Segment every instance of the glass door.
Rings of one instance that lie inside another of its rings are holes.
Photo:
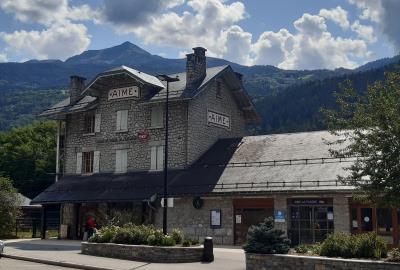
[[[293,245],[297,245],[301,243],[307,244],[316,242],[324,240],[327,236],[327,234],[333,232],[333,208],[324,206],[292,206],[291,208],[290,235],[291,240]]]

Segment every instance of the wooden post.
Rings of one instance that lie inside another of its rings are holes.
[[[42,205],[42,209],[41,224],[41,239],[45,239],[46,235],[47,225],[47,219],[46,206],[44,205]]]

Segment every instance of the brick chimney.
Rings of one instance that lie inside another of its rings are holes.
[[[205,55],[206,49],[201,47],[195,47],[197,48],[193,48],[194,53],[188,54],[187,53],[186,72],[186,87],[189,88],[194,88],[198,87],[201,82],[202,82],[206,75],[206,57]]]
[[[82,77],[75,75],[71,76],[70,77],[70,91],[69,89],[70,97],[70,104],[74,104],[76,102],[80,99],[80,96],[85,87],[85,83],[84,82],[86,79]]]

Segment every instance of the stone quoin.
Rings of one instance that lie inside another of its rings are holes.
[[[256,110],[243,85],[241,74],[237,73],[229,66],[207,67],[206,49],[197,46],[187,57],[186,72],[168,75],[180,80],[169,84],[169,106],[168,193],[173,206],[168,209],[168,228],[181,228],[189,238],[202,240],[207,236],[212,236],[215,244],[244,244],[248,227],[271,215],[276,219],[275,227],[284,230],[294,244],[322,241],[328,234],[337,231],[352,233],[375,231],[384,237],[390,244],[399,245],[400,213],[396,209],[380,208],[355,202],[352,197],[353,187],[344,185],[336,177],[350,173],[344,169],[352,164],[353,159],[335,159],[330,156],[329,147],[325,142],[336,138],[326,131],[248,136],[247,130],[252,130],[260,120]],[[164,154],[166,83],[160,81],[157,77],[122,65],[99,74],[85,84],[85,79],[79,76],[71,76],[70,97],[44,111],[42,115],[58,121],[58,181],[33,199],[32,203],[43,205],[43,231],[46,226],[46,216],[57,207],[62,231],[60,238],[82,239],[88,218],[93,217],[99,227],[109,219],[121,212],[128,213],[132,222],[151,224],[162,227],[162,210],[160,200],[163,193],[163,176]]]

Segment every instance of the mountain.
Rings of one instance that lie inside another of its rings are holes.
[[[98,73],[120,65],[126,65],[150,74],[173,73],[185,71],[186,59],[170,59],[152,54],[129,42],[125,42],[120,45],[105,49],[97,50],[89,50],[63,61],[57,60],[32,60],[22,63],[0,63],[0,131],[29,122],[46,106],[57,101],[66,96],[62,90],[68,88],[70,75],[79,75],[90,79]],[[265,97],[269,99],[279,100],[280,93],[285,96],[285,89],[295,92],[305,85],[330,79],[381,68],[400,61],[400,55],[392,58],[383,59],[369,63],[354,70],[340,68],[335,70],[284,70],[270,65],[243,66],[223,59],[207,57],[207,66],[211,67],[228,64],[232,66],[234,70],[243,74],[245,87],[254,101],[267,100],[259,97]],[[277,129],[268,129],[264,124],[265,130],[272,132]]]

